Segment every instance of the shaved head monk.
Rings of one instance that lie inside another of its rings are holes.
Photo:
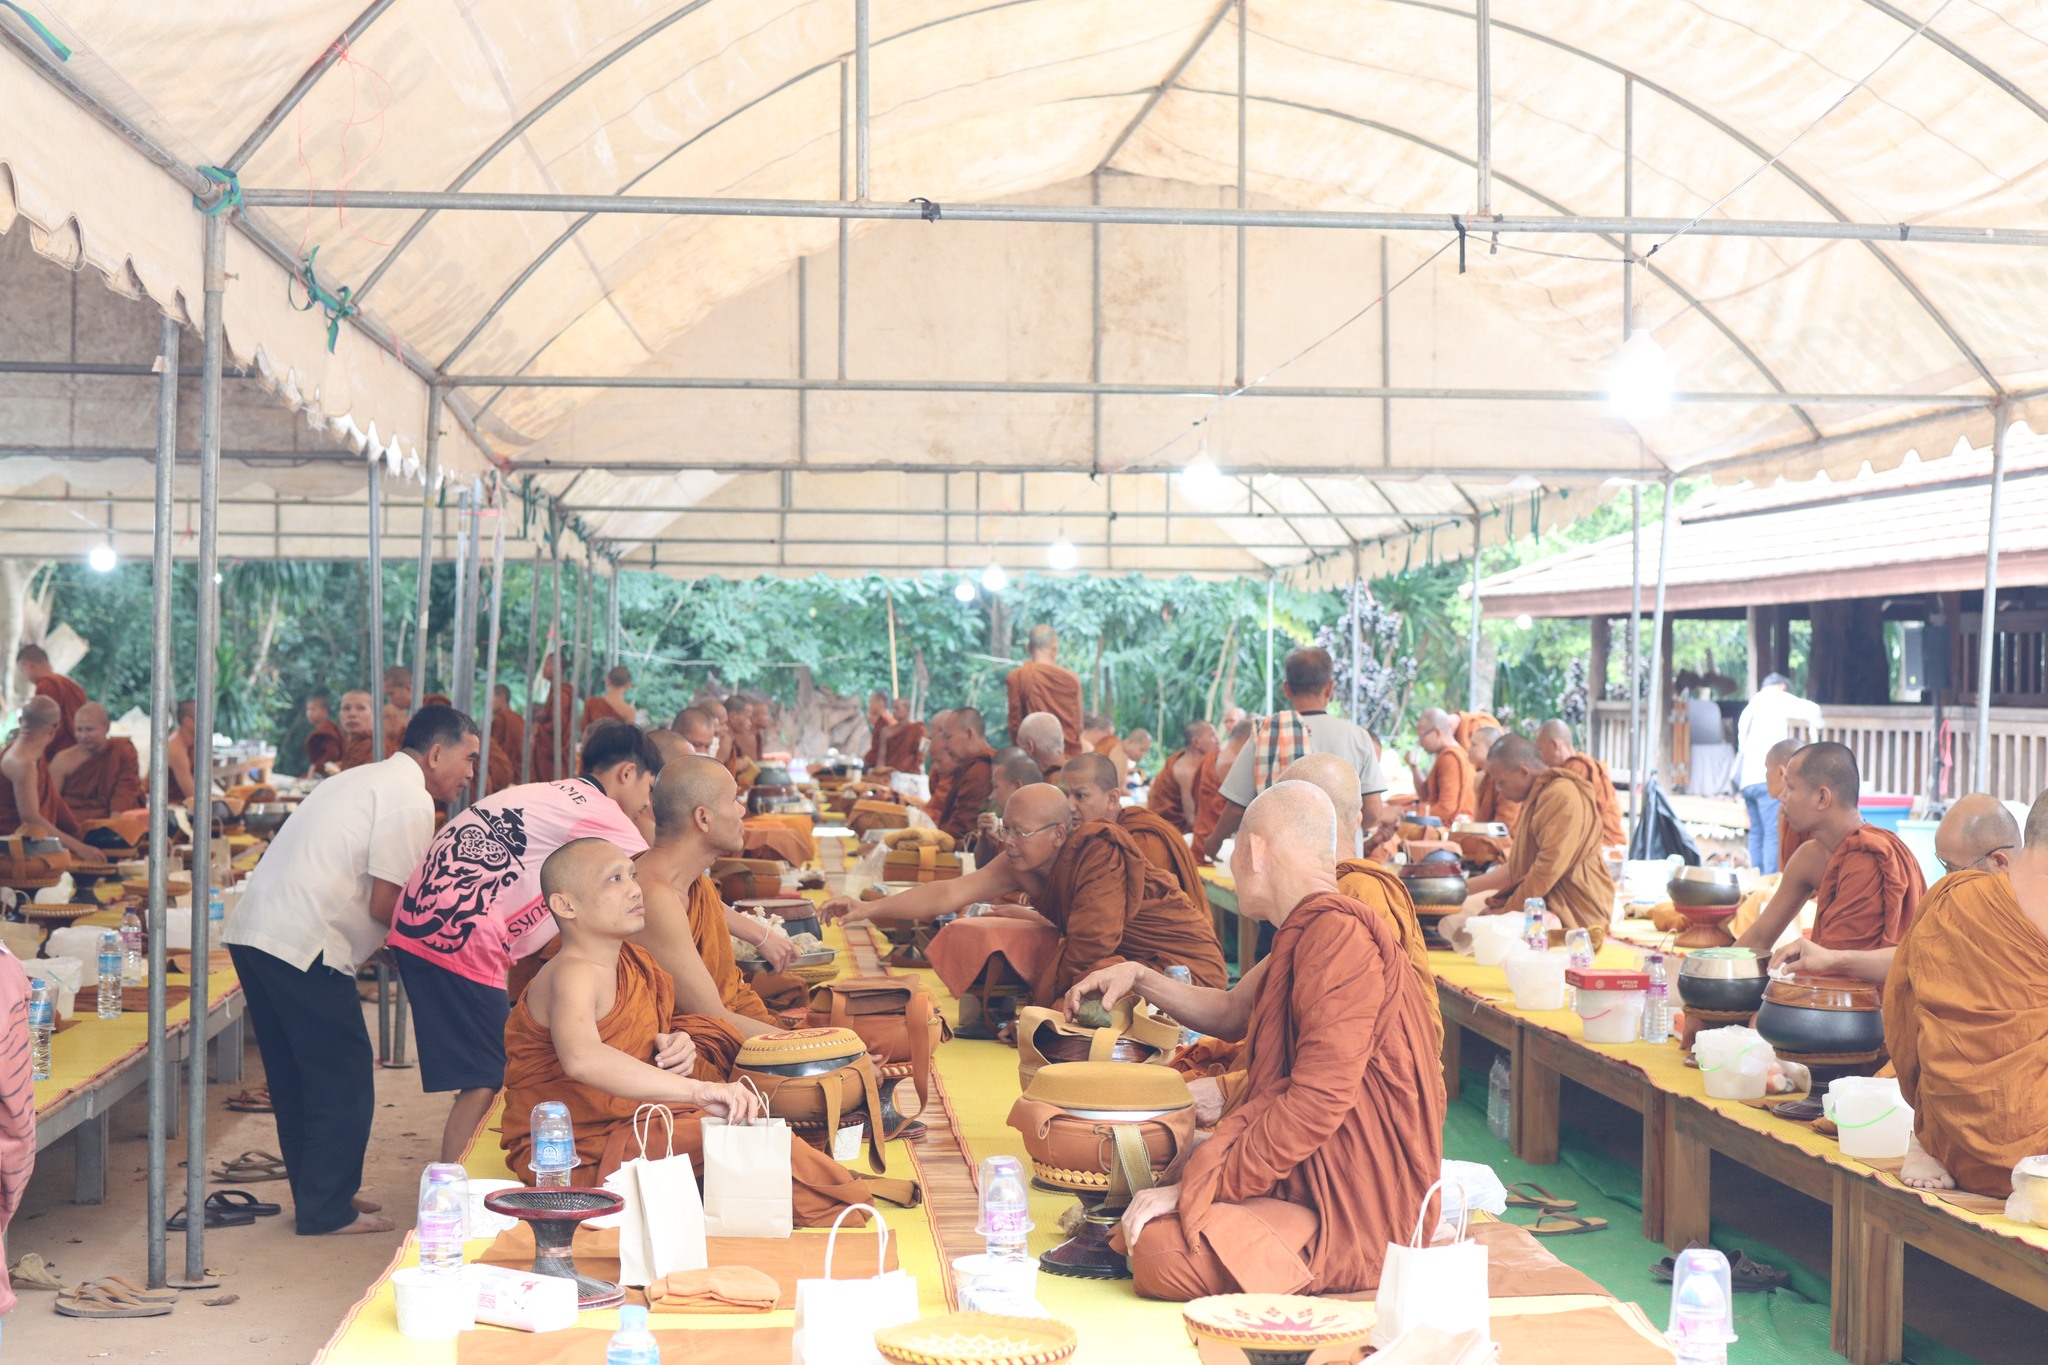
[[[974,853],[978,864],[1001,858],[1005,847],[1002,841],[1003,813],[1010,798],[1023,788],[1044,782],[1044,777],[1037,764],[1027,755],[1012,749],[995,757],[992,764],[989,807],[977,820],[970,852]]]
[[[1520,817],[1522,803],[1510,801],[1503,797],[1487,766],[1492,746],[1502,737],[1503,731],[1498,726],[1487,725],[1474,727],[1470,753],[1478,773],[1473,819],[1478,822],[1505,824],[1512,834]]]
[[[1765,765],[1765,788],[1772,801],[1778,803],[1777,822],[1777,868],[1784,869],[1798,848],[1808,841],[1809,836],[1792,829],[1783,812],[1785,772],[1792,757],[1802,745],[1802,740],[1786,739],[1774,744],[1767,753]]]
[[[1008,728],[1013,742],[1023,746],[1019,730],[1026,717],[1037,712],[1053,714],[1062,729],[1062,758],[1082,752],[1082,688],[1079,676],[1058,664],[1058,636],[1051,625],[1037,624],[1028,633],[1028,661],[1007,674]],[[1042,768],[1046,766],[1045,759],[1039,759]]]
[[[86,702],[74,716],[75,745],[50,761],[50,771],[66,804],[79,821],[97,820],[142,807],[144,801],[137,750],[129,740],[111,736],[107,710],[98,703]]]
[[[32,685],[33,695],[49,698],[59,708],[59,729],[48,753],[53,758],[76,742],[74,724],[76,713],[87,701],[85,692],[75,681],[55,671],[45,650],[40,645],[23,645],[17,652],[16,667],[19,674]]]
[[[758,737],[754,729],[751,710],[744,699],[735,694],[724,703],[725,733],[730,742],[724,756],[729,768],[736,773],[740,772],[742,763],[758,762],[760,751]]]
[[[166,745],[167,790],[172,803],[191,803],[195,790],[193,756],[197,746],[196,707],[194,700],[186,699],[178,702],[175,728]]]
[[[699,706],[691,706],[678,713],[671,728],[689,743],[695,753],[710,756],[715,752],[718,737],[716,723],[709,711]]]
[[[1009,799],[1004,813],[1006,852],[958,878],[930,883],[880,900],[856,902],[842,896],[825,904],[820,914],[855,922],[871,919],[928,920],[978,902],[998,902],[1022,891],[1031,907],[1061,934],[1061,944],[1033,995],[1047,1005],[1056,1000],[1078,979],[1100,966],[1127,959],[1157,967],[1185,965],[1196,983],[1221,987],[1228,979],[1206,900],[1198,907],[1166,874],[1153,867],[1120,827],[1104,821],[1077,823],[1064,792],[1041,783],[1023,788]]]
[[[1468,880],[1467,909],[1445,919],[1443,930],[1447,935],[1460,928],[1471,914],[1522,913],[1525,900],[1539,896],[1564,927],[1608,927],[1614,911],[1614,884],[1603,850],[1603,837],[1596,800],[1587,780],[1571,768],[1547,766],[1531,740],[1508,734],[1492,745],[1487,767],[1505,797],[1522,803],[1522,814],[1507,864]]]
[[[1192,834],[1197,804],[1193,788],[1201,763],[1215,753],[1218,743],[1215,728],[1205,721],[1195,721],[1183,727],[1183,746],[1167,756],[1150,787],[1148,807],[1161,818],[1184,834]]]
[[[1061,771],[1059,786],[1065,791],[1077,823],[1099,821],[1117,824],[1130,838],[1151,865],[1169,876],[1197,907],[1207,904],[1206,890],[1187,840],[1172,826],[1144,807],[1121,804],[1119,775],[1113,761],[1099,753],[1085,753],[1070,759]]]
[[[1551,719],[1538,728],[1535,738],[1539,755],[1548,766],[1571,771],[1583,778],[1592,792],[1599,812],[1603,845],[1611,847],[1625,843],[1626,836],[1611,775],[1604,763],[1575,749],[1571,727],[1561,719]]]
[[[328,765],[340,762],[344,738],[342,732],[334,720],[327,697],[317,694],[307,698],[304,705],[304,715],[310,728],[304,744],[308,776],[325,772]]]
[[[1252,738],[1256,723],[1248,718],[1242,718],[1227,732],[1227,738],[1196,774],[1193,793],[1195,798],[1193,838],[1198,857],[1206,863],[1214,856],[1208,851],[1212,843],[1221,846],[1215,833],[1233,807],[1222,793],[1222,780],[1234,767],[1237,759]]]
[[[1863,821],[1859,811],[1860,779],[1853,753],[1843,745],[1825,741],[1803,746],[1786,767],[1784,813],[1793,828],[1810,837],[1827,858],[1814,894],[1815,917],[1805,937],[1818,947],[1846,953],[1840,966],[1881,982],[1892,952],[1910,930],[1926,886],[1916,858],[1896,835]],[[1799,909],[1774,904],[1737,941],[1763,955],[1771,952]],[[1796,962],[1804,953],[1794,944],[1782,955]]]
[[[1230,858],[1242,913],[1275,925],[1274,951],[1233,990],[1183,986],[1142,965],[1124,962],[1093,973],[1066,993],[1070,1011],[1093,993],[1109,1004],[1135,992],[1205,1034],[1245,1040],[1246,1077],[1211,1137],[1194,1150],[1178,1181],[1137,1193],[1118,1229],[1140,1296],[1178,1301],[1231,1292],[1342,1293],[1376,1287],[1388,1243],[1407,1235],[1441,1166],[1445,1103],[1435,1039],[1415,973],[1385,918],[1338,890],[1334,867],[1341,825],[1325,792],[1309,783],[1281,779],[1256,798],[1247,811]]]
[[[933,808],[929,811],[936,826],[959,841],[975,830],[992,797],[994,786],[994,754],[985,737],[985,721],[978,708],[964,707],[945,713],[943,726],[933,729],[933,744],[937,762],[944,764],[944,790],[934,792]]]
[[[618,720],[630,723],[637,723],[637,710],[625,697],[634,682],[629,670],[622,665],[613,667],[605,677],[606,691],[598,695],[587,698],[583,709],[582,730],[587,732],[590,726],[606,720]]]
[[[57,838],[72,855],[95,865],[106,859],[80,840],[81,828],[53,781],[47,754],[57,735],[61,716],[57,703],[47,695],[32,696],[21,708],[19,725],[0,757],[0,835],[22,834],[42,838]]]
[[[1062,723],[1058,717],[1048,712],[1036,712],[1025,717],[1013,730],[1013,737],[1017,746],[1036,763],[1048,782],[1054,779],[1067,758],[1079,751],[1064,745]]]
[[[1471,818],[1476,807],[1477,776],[1471,756],[1455,737],[1457,718],[1445,710],[1430,707],[1422,712],[1417,724],[1418,739],[1423,751],[1432,757],[1425,776],[1419,756],[1411,755],[1408,764],[1417,777],[1417,789],[1413,810],[1415,814],[1439,817],[1447,829],[1453,823]]]
[[[527,762],[525,747],[526,726],[524,720],[512,706],[510,688],[501,682],[493,686],[490,725],[490,747],[485,793],[495,792],[523,780]]]
[[[885,726],[882,743],[882,763],[893,771],[910,773],[923,772],[922,749],[926,735],[926,726],[912,719],[910,698],[898,697],[894,702],[890,717]]]
[[[411,670],[405,666],[394,665],[386,669],[383,678],[383,686],[386,705],[394,708],[403,713],[411,710],[414,691],[414,680]]]
[[[375,752],[377,735],[375,702],[371,694],[364,690],[349,690],[342,695],[340,706],[340,726],[343,736],[342,752],[337,764],[339,769],[346,770],[379,760],[380,755]]]
[[[2048,797],[2037,799],[2027,818],[2024,848],[2008,811],[1986,795],[1959,799],[1937,830],[1937,846],[1948,872],[1930,889],[1910,934],[1895,951],[1884,994],[1885,1037],[1905,1100],[1914,1108],[1916,1139],[1899,1174],[1905,1183],[1923,1189],[1955,1188],[1996,1198],[2010,1195],[2012,1166],[2048,1147],[2048,924]]]

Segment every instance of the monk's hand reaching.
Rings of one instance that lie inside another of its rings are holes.
[[[1842,956],[1838,951],[1827,949],[1803,937],[1776,950],[1771,957],[1769,970],[1773,973],[1795,971],[1824,974],[1837,970]]]
[[[697,1058],[697,1048],[691,1036],[685,1032],[657,1033],[655,1040],[655,1052],[653,1064],[663,1070],[678,1074],[687,1075],[693,1071]]]
[[[1224,1095],[1219,1079],[1212,1076],[1191,1077],[1187,1084],[1194,1103],[1196,1122],[1199,1128],[1211,1128],[1221,1120],[1224,1108]]]
[[[1181,1185],[1177,1184],[1157,1186],[1136,1193],[1127,1207],[1121,1222],[1126,1247],[1135,1251],[1145,1225],[1159,1216],[1175,1213],[1179,1204]]]
[[[756,947],[760,955],[776,973],[784,971],[799,954],[796,946],[787,932],[779,927],[772,927]]]
[[[818,908],[818,915],[822,923],[844,922],[850,916],[856,915],[862,903],[849,896],[842,895],[829,898],[821,903]]]
[[[1099,995],[1103,1009],[1111,1009],[1124,998],[1135,994],[1145,971],[1142,965],[1132,962],[1122,962],[1094,971],[1076,983],[1065,995],[1062,1006],[1069,1021],[1076,1019],[1082,1005],[1089,997]]]
[[[761,1099],[757,1091],[744,1084],[703,1082],[698,1084],[695,1093],[686,1101],[731,1123],[751,1122],[762,1115]]]

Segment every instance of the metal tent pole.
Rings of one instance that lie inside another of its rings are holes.
[[[437,383],[429,388],[427,411],[427,439],[422,500],[413,663],[413,704],[416,709],[428,689],[428,643],[433,553],[434,514],[439,482],[439,444],[442,415],[442,390]]]
[[[1265,668],[1265,713],[1270,716],[1274,713],[1274,613],[1275,575],[1269,570],[1266,599]]]
[[[868,0],[855,0],[856,192],[857,201],[865,202],[869,198],[871,157],[870,134],[871,107],[870,64],[870,20]]]
[[[845,380],[847,375],[848,289],[848,257],[850,220],[843,218],[838,221],[836,265],[837,323],[836,371],[838,379]],[[839,64],[840,93],[839,114],[839,197],[843,202],[850,199],[849,103],[850,77],[847,62],[843,58]]]
[[[504,594],[505,550],[505,512],[503,502],[504,489],[502,475],[494,474],[492,495],[489,499],[494,523],[492,558],[492,585],[489,624],[489,641],[486,654],[483,690],[479,707],[468,714],[478,719],[481,742],[472,791],[479,797],[489,791],[488,775],[491,752],[491,713],[494,702],[500,648],[502,641],[502,615]]]
[[[1237,0],[1237,51],[1236,127],[1237,143],[1236,184],[1236,208],[1241,215],[1247,205],[1247,50],[1248,0]],[[1244,387],[1246,379],[1247,244],[1246,227],[1240,222],[1235,231],[1236,264],[1235,279],[1235,383],[1238,388]]]
[[[451,703],[461,710],[464,694],[463,666],[468,640],[469,614],[470,541],[467,533],[471,519],[471,489],[462,487],[457,493],[457,514],[453,569],[453,612],[450,624],[450,650],[448,675],[444,680]],[[415,699],[424,704],[424,691]]]
[[[476,700],[477,655],[481,646],[481,629],[484,617],[482,590],[483,556],[482,530],[486,493],[482,480],[473,480],[470,494],[468,539],[467,612],[465,618],[464,650],[458,661],[460,686],[460,698],[456,707],[466,715],[474,716]]]
[[[1479,711],[1481,704],[1479,685],[1481,604],[1480,599],[1480,556],[1483,528],[1482,518],[1475,514],[1472,520],[1472,541],[1471,611],[1468,645],[1468,711]]]
[[[1631,790],[1640,793],[1643,765],[1643,753],[1641,736],[1640,653],[1640,634],[1642,599],[1641,549],[1642,517],[1641,485],[1631,485],[1632,541],[1631,605],[1628,630],[1628,668],[1630,780]]]
[[[1360,615],[1365,594],[1362,573],[1362,554],[1360,546],[1355,543],[1351,546],[1353,579],[1351,594],[1351,664],[1350,693],[1346,719],[1355,724],[1359,724],[1361,673],[1361,630]]]
[[[539,619],[542,581],[540,547],[537,543],[530,561],[531,587],[529,618],[527,629],[523,688],[527,689],[526,704],[527,722],[522,728],[522,740],[518,766],[519,780],[522,784],[532,782],[533,762],[533,721],[537,714],[531,693],[538,665]]]
[[[563,565],[560,550],[558,529],[551,538],[553,559],[552,596],[548,634],[549,651],[554,660],[555,677],[551,680],[546,704],[555,721],[551,728],[549,761],[551,774],[557,780],[563,777],[562,738],[567,723],[562,713],[562,690],[565,683],[566,661],[563,656],[561,626]]]
[[[579,691],[585,696],[593,695],[603,681],[594,666],[594,605],[593,601],[595,562],[586,543],[584,558],[580,568],[580,588],[577,624],[578,639],[577,646],[578,671],[583,684]]]
[[[383,462],[381,458],[372,458],[368,466],[366,494],[368,543],[366,566],[369,687],[374,698],[380,696],[384,662],[382,631],[383,620],[382,537],[383,524],[382,491]],[[373,752],[379,760],[384,759],[385,731],[378,706],[376,723],[373,728]]]
[[[1475,165],[1477,174],[1477,215],[1491,215],[1492,166],[1490,0],[1476,0],[1475,19],[1477,126]]]
[[[1996,625],[1996,603],[2003,482],[2006,468],[2007,412],[2002,404],[1994,411],[1993,464],[1991,478],[1984,589],[1980,617],[1976,736],[1976,791],[1992,794],[1992,757],[1990,741],[1990,714],[1995,665]]]
[[[179,325],[167,315],[160,320],[160,330],[152,570],[152,639],[151,644],[148,905],[148,1193],[147,1197],[148,1287],[159,1288],[167,1282],[167,1143],[174,1092],[166,1027],[168,843],[168,744],[173,723],[174,681],[172,647],[173,520],[180,340]]]
[[[1660,750],[1663,721],[1664,699],[1658,691],[1663,667],[1663,626],[1665,617],[1668,559],[1675,500],[1672,480],[1668,475],[1664,481],[1651,645],[1649,693],[1644,702],[1646,736],[1646,768],[1661,774]],[[1637,828],[1647,818],[1646,803],[1638,800],[1635,811]],[[1639,782],[1638,791],[1647,789]]]

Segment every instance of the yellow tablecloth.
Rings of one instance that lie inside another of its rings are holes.
[[[48,1110],[75,1091],[90,1086],[99,1075],[147,1049],[148,1015],[134,1010],[109,1021],[88,1014],[52,1039],[52,1077],[35,1083],[34,1098],[38,1114]],[[231,992],[239,991],[239,982],[231,967],[213,966],[208,989],[210,1001],[217,1002]],[[190,1021],[190,1001],[181,1001],[166,1011],[166,1029],[174,1029]],[[179,976],[168,978],[173,984],[185,984],[190,978]]]

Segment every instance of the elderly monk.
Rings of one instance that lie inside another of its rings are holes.
[[[1283,779],[1253,799],[1230,858],[1242,912],[1275,925],[1275,951],[1232,991],[1184,986],[1134,963],[1111,966],[1079,982],[1066,995],[1070,1012],[1092,993],[1109,1005],[1136,992],[1204,1034],[1245,1040],[1246,1080],[1209,1139],[1194,1149],[1177,1181],[1135,1194],[1118,1229],[1140,1296],[1180,1301],[1225,1292],[1341,1294],[1377,1287],[1388,1244],[1409,1236],[1428,1190],[1440,1174],[1445,1101],[1436,1046],[1416,975],[1385,918],[1339,891],[1332,865],[1340,845],[1339,816],[1321,788]]]
[[[1786,766],[1784,809],[1793,828],[1810,837],[1827,858],[1814,894],[1815,917],[1805,937],[1819,948],[1863,954],[1896,948],[1910,930],[1926,886],[1916,858],[1898,836],[1862,820],[1858,807],[1860,778],[1853,753],[1843,745],[1826,741],[1803,746]],[[1737,942],[1762,954],[1769,954],[1800,909],[1774,901]],[[1858,959],[1881,981],[1884,973],[1866,957]]]
[[[1473,732],[1470,753],[1478,772],[1473,819],[1478,822],[1505,824],[1512,834],[1520,817],[1521,803],[1504,799],[1486,766],[1492,745],[1499,740],[1503,732],[1495,726],[1479,726]]]
[[[1067,758],[1077,751],[1064,745],[1062,723],[1058,717],[1048,712],[1036,712],[1027,716],[1013,728],[1014,742],[1040,769],[1046,782],[1053,781]]]
[[[104,863],[104,856],[81,841],[81,829],[52,779],[48,752],[58,733],[61,714],[57,703],[47,695],[32,696],[20,710],[20,722],[0,758],[0,835],[22,834],[40,838],[57,838],[74,856],[94,864]]]
[[[943,729],[934,731],[935,751],[941,753],[946,767],[944,792],[936,792],[930,813],[937,827],[959,841],[975,830],[992,796],[994,784],[994,754],[986,740],[984,719],[978,708],[964,707],[946,713]]]
[[[1086,973],[1118,961],[1136,961],[1159,968],[1184,964],[1196,983],[1221,987],[1229,980],[1206,903],[1198,906],[1150,863],[1121,829],[1107,822],[1076,823],[1066,796],[1056,787],[1040,783],[1017,791],[1005,808],[1007,853],[958,878],[930,883],[884,899],[860,902],[843,897],[826,902],[820,914],[857,923],[868,919],[929,920],[979,902],[1001,902],[1021,891],[1034,911],[1017,910],[1018,917],[1042,918],[1063,936],[1060,946],[1033,995],[1048,1006]]]
[[[1085,753],[1070,760],[1062,769],[1059,786],[1064,790],[1077,823],[1106,822],[1118,825],[1152,866],[1167,875],[1195,905],[1206,905],[1207,897],[1194,856],[1184,836],[1145,807],[1121,805],[1115,764],[1100,753]]]
[[[1002,857],[1006,848],[1002,831],[1002,815],[1011,797],[1024,788],[1042,783],[1044,777],[1036,762],[1013,747],[995,755],[992,762],[990,792],[987,808],[977,819],[965,850],[975,856],[977,863],[987,863]]]
[[[1193,845],[1200,860],[1205,863],[1211,861],[1206,847],[1231,806],[1222,793],[1222,781],[1254,734],[1255,722],[1245,717],[1229,730],[1227,739],[1197,771],[1193,785],[1194,811]]]
[[[304,705],[304,714],[310,728],[304,744],[308,776],[324,772],[327,764],[340,762],[345,736],[334,722],[327,696],[317,694],[307,698]]]
[[[510,689],[506,684],[494,684],[492,695],[488,770],[485,785],[486,794],[493,793],[520,781],[527,761],[525,751],[526,722],[512,706]]]
[[[110,736],[110,720],[104,706],[89,701],[73,716],[77,743],[50,761],[50,771],[66,804],[79,821],[98,820],[143,807],[144,797],[139,771],[139,757],[131,740]]]
[[[587,731],[591,726],[606,720],[619,720],[628,723],[638,723],[637,709],[627,700],[627,692],[634,683],[630,670],[621,665],[612,668],[605,677],[606,690],[601,694],[587,698],[583,707],[581,731]]]
[[[1430,707],[1422,712],[1416,727],[1421,749],[1433,758],[1425,776],[1422,771],[1420,755],[1409,755],[1409,767],[1417,776],[1416,795],[1412,809],[1415,814],[1440,818],[1446,828],[1455,822],[1471,818],[1476,808],[1476,773],[1471,755],[1456,739],[1457,718],[1445,710]]]
[[[1618,805],[1615,786],[1606,765],[1599,760],[1575,750],[1571,727],[1561,719],[1551,719],[1539,727],[1535,737],[1538,753],[1548,766],[1573,772],[1585,780],[1591,789],[1598,807],[1603,846],[1623,845],[1626,836]]]
[[[1193,832],[1196,803],[1193,786],[1202,762],[1216,751],[1217,741],[1215,728],[1204,721],[1194,721],[1183,728],[1183,747],[1168,755],[1151,785],[1148,806],[1156,814],[1184,834]]]
[[[533,706],[528,723],[532,740],[531,781],[544,782],[574,776],[579,735],[571,732],[577,713],[575,690],[568,678],[569,672],[558,651],[551,651],[542,663],[541,677],[547,684],[548,699]]]
[[[894,701],[890,718],[885,727],[881,741],[883,765],[896,772],[914,773],[923,772],[922,751],[927,727],[911,718],[911,706],[909,697],[898,697]]]
[[[1081,752],[1082,714],[1082,685],[1077,675],[1058,664],[1058,637],[1053,627],[1045,623],[1032,626],[1028,635],[1029,660],[1007,674],[1008,726],[1013,742],[1021,746],[1020,727],[1027,716],[1036,713],[1051,713],[1062,728],[1063,757]]]
[[[45,650],[37,645],[23,645],[17,652],[16,667],[20,675],[31,684],[33,695],[48,697],[57,705],[60,715],[58,734],[49,751],[52,758],[75,743],[74,719],[79,708],[86,704],[86,694],[75,681],[55,671]]]
[[[1496,742],[1489,753],[1488,769],[1505,797],[1522,803],[1522,816],[1507,864],[1468,880],[1469,897],[1464,910],[1445,919],[1442,930],[1447,936],[1460,928],[1472,914],[1521,913],[1525,900],[1539,896],[1564,927],[1605,927],[1612,921],[1615,886],[1604,855],[1597,802],[1588,782],[1574,770],[1547,766],[1531,740],[1510,734]]]
[[[367,690],[351,690],[343,693],[340,706],[340,726],[343,736],[342,751],[335,765],[340,770],[347,770],[378,761],[383,756],[376,751],[377,730],[374,699]]]
[[[1936,845],[1949,872],[1930,889],[1910,934],[1895,951],[1884,995],[1885,1035],[1904,1099],[1915,1110],[1915,1141],[1899,1174],[1905,1183],[1925,1190],[1954,1188],[1997,1198],[2010,1195],[2012,1167],[2023,1158],[2048,1151],[2048,913],[2048,797],[2037,799],[2027,818],[2025,848],[2010,813],[1990,797],[1973,794],[1958,801],[1938,827]]]
[[[1792,756],[1802,745],[1801,741],[1787,738],[1773,745],[1766,755],[1766,789],[1771,799],[1779,803],[1777,819],[1778,829],[1778,865],[1781,869],[1787,866],[1796,850],[1807,842],[1810,837],[1793,829],[1786,818],[1783,810],[1785,770]]]

